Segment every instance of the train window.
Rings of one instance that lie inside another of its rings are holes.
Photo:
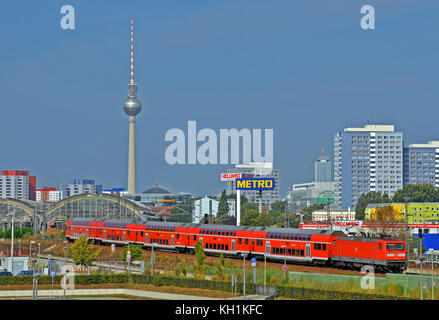
[[[324,250],[325,252],[326,248],[326,244],[322,244],[322,250]]]
[[[197,236],[195,234],[193,237],[194,242],[195,241],[197,240]]]
[[[238,244],[242,244],[242,239],[240,237],[238,240]]]
[[[221,244],[221,250],[224,250],[224,244]]]
[[[379,250],[382,250],[382,245],[383,244],[379,243]]]
[[[177,234],[176,237],[178,240],[180,235],[178,234]]]
[[[321,250],[321,245],[319,242],[317,245],[317,250]]]
[[[271,248],[271,254],[275,253],[274,252],[274,248]]]
[[[228,251],[228,245],[226,243],[225,248],[225,250]]]
[[[246,237],[245,242],[245,244],[248,245],[249,241]]]
[[[286,239],[287,238],[287,234],[285,233],[282,234],[282,239]]]
[[[302,249],[300,249],[300,256],[304,256],[304,250]]]
[[[402,243],[388,243],[387,246],[387,250],[391,251],[396,250],[404,250],[404,244]]]
[[[288,249],[288,255],[292,256],[291,255],[291,249]]]
[[[143,231],[141,231],[141,237],[143,237]]]

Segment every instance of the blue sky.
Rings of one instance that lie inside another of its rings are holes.
[[[371,123],[393,124],[404,133],[405,143],[420,143],[439,138],[438,121],[439,116],[437,83],[439,42],[437,38],[439,2],[435,1],[389,0],[384,1],[358,0],[269,1],[251,0],[210,1],[206,0],[122,1],[18,1],[3,3],[0,12],[0,94],[2,151],[0,160],[1,168],[29,170],[36,176],[38,186],[59,186],[74,178],[91,178],[107,187],[127,187],[128,120],[122,109],[129,80],[129,50],[130,16],[135,18],[135,76],[143,109],[137,118],[137,191],[143,191],[157,182],[175,192],[190,192],[197,195],[214,194],[227,187],[218,178],[230,165],[167,165],[164,156],[166,148],[165,133],[173,127],[187,132],[187,120],[196,120],[198,129],[210,128],[218,132],[224,128],[274,128],[274,165],[280,168],[280,185],[282,198],[289,185],[313,180],[313,162],[323,146],[332,157],[332,136],[346,126],[363,126],[368,119]],[[361,7],[366,4],[373,5],[376,12],[376,29],[368,31],[360,29]],[[76,30],[62,30],[60,8],[65,4],[73,5],[76,12]]]

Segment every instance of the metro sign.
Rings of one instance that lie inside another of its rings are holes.
[[[242,178],[236,180],[236,189],[239,190],[274,190],[275,186],[275,179],[273,178]]]

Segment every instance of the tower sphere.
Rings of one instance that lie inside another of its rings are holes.
[[[128,97],[123,106],[123,109],[125,113],[129,116],[135,116],[140,113],[140,112],[142,108],[141,102],[135,97]]]

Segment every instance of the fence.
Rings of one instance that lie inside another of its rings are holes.
[[[88,275],[84,274],[75,276],[75,284],[89,285],[91,284],[114,283],[122,283],[151,284],[157,286],[174,286],[186,288],[196,288],[233,292],[232,284],[229,282],[202,280],[191,278],[184,278],[157,276],[134,274],[94,274]],[[258,284],[246,283],[246,295],[259,294],[271,295],[272,297],[277,296],[296,299],[322,299],[335,300],[339,299],[348,300],[385,300],[408,299],[389,295],[371,294],[367,294],[354,292],[346,292],[299,287],[283,286],[266,286],[264,292],[264,286]],[[0,285],[32,284],[32,277],[0,277]],[[39,279],[39,284],[51,284],[52,278],[48,276],[41,276]],[[243,292],[243,283],[239,282],[236,287],[237,294],[241,295]],[[54,283],[60,283],[62,276],[57,275],[54,279]]]
[[[354,290],[361,291],[361,286],[362,276],[330,274],[304,273],[300,272],[289,272],[289,278],[290,282],[293,286],[326,287],[330,286],[334,288],[350,287]],[[420,295],[420,275],[402,274],[386,274],[386,277],[374,277],[375,290],[378,292],[390,292],[398,296],[406,297]],[[424,290],[428,290],[431,299],[431,289],[432,285],[439,288],[439,276],[433,276],[433,277],[426,272],[423,276],[423,284]],[[435,290],[438,292],[434,296],[439,295],[439,290]]]

